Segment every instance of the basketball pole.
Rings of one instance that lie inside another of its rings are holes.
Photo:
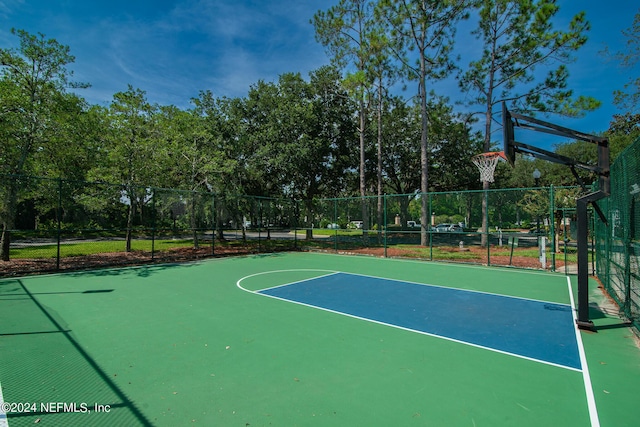
[[[596,191],[588,194],[577,199],[577,228],[578,284],[578,314],[576,322],[579,328],[583,329],[594,330],[594,323],[590,320],[589,311],[589,307],[588,268],[589,264],[588,259],[588,207],[590,203],[594,203],[607,196],[603,191]]]
[[[582,329],[595,330],[594,324],[589,318],[589,292],[588,281],[589,277],[588,266],[588,206],[591,204],[603,223],[607,225],[607,219],[596,202],[610,195],[610,170],[609,143],[607,138],[587,134],[523,115],[509,112],[504,101],[502,103],[503,136],[504,152],[508,162],[513,166],[516,152],[571,167],[572,172],[581,185],[585,188],[575,170],[576,167],[598,174],[599,180],[599,190],[585,195],[577,199],[577,205],[576,209],[578,226],[578,314],[576,322],[577,326]],[[515,141],[514,126],[538,132],[561,136],[596,144],[598,156],[598,166],[595,167],[561,155],[536,147]]]

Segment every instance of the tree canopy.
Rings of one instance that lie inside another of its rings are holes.
[[[143,89],[128,85],[124,91],[115,93],[109,106],[90,105],[80,94],[88,84],[73,82],[71,66],[75,60],[69,47],[41,34],[33,35],[23,30],[11,30],[18,40],[17,48],[0,48],[0,175],[30,175],[115,183],[122,186],[121,198],[128,203],[128,229],[149,200],[146,187],[170,187],[190,191],[211,191],[221,195],[250,195],[310,200],[314,198],[392,193],[410,194],[480,188],[476,171],[468,159],[491,146],[493,109],[502,99],[510,102],[521,112],[556,112],[576,116],[597,106],[597,101],[577,95],[567,86],[568,64],[585,41],[589,25],[583,14],[577,14],[565,30],[555,30],[550,24],[559,7],[554,1],[485,0],[475,3],[463,1],[345,1],[313,17],[318,39],[334,55],[332,65],[324,65],[304,76],[294,70],[280,75],[276,82],[248,82],[248,95],[238,98],[217,97],[210,89],[203,89],[188,109],[151,103]],[[471,104],[485,108],[486,123],[484,136],[472,131],[471,112],[426,88],[465,61],[469,64],[459,76],[461,90],[474,94]],[[0,218],[2,225],[1,256],[6,259],[18,204],[32,196],[4,179],[0,189]],[[640,134],[637,113],[631,107],[613,118],[608,132],[614,157]],[[484,46],[480,57],[458,59],[453,41],[459,20],[475,13],[479,24],[473,34]],[[499,167],[496,176],[501,185],[531,186],[532,161],[523,161],[513,171]],[[616,58],[627,64],[637,60],[637,17],[626,34],[633,49]],[[394,80],[406,85],[418,81],[417,97],[408,98],[390,89]],[[592,163],[596,154],[590,150],[577,150],[570,144],[557,150]],[[547,182],[569,183],[570,176],[549,166],[544,172]],[[98,198],[85,197],[87,209],[103,209]],[[423,205],[422,224],[427,223]]]

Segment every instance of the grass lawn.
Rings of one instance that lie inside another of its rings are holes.
[[[399,244],[387,246],[402,251],[404,256],[417,258],[458,261],[466,261],[477,260],[479,255],[478,250],[470,251],[459,251],[457,246],[439,246],[425,247],[409,244]],[[91,240],[82,242],[64,243],[60,246],[60,258],[106,253],[125,252],[125,240]],[[40,245],[26,246],[11,249],[11,258],[16,259],[48,259],[57,257],[57,244]],[[156,239],[153,250],[158,251],[181,248],[189,248],[193,246],[193,239]],[[314,236],[323,237],[332,237],[336,235],[343,237],[353,237],[362,236],[362,230],[347,230],[313,229]],[[132,251],[152,252],[152,239],[135,239],[131,241]],[[308,242],[301,239],[298,243],[301,247],[334,249],[335,242],[331,241],[323,242],[323,239]],[[539,257],[538,248],[516,248],[512,256],[531,258],[535,259]],[[490,256],[511,256],[511,248],[507,246],[490,248]],[[263,240],[261,243],[266,250],[273,249],[281,243],[286,247],[290,242],[274,240]],[[362,247],[360,242],[343,241],[339,243],[339,249],[357,249]],[[566,259],[567,263],[577,263],[577,256],[575,248],[568,248]],[[236,241],[217,243],[216,245],[227,246],[246,245],[248,242]],[[556,253],[556,259],[565,261],[565,253]],[[304,231],[298,231],[300,237],[304,236]],[[589,259],[591,263],[593,253],[589,252]],[[202,243],[202,246],[210,245],[209,241]],[[382,247],[375,244],[369,247]],[[547,251],[548,258],[552,255]],[[369,233],[376,235],[373,231]]]
[[[313,236],[332,236],[336,235],[341,236],[361,236],[363,233],[363,231],[358,229],[317,229],[313,228]],[[369,235],[373,232],[369,231]]]
[[[63,243],[60,247],[60,256],[65,257],[89,255],[102,253],[123,252],[126,244],[124,240],[106,240],[102,241],[93,241],[69,243]],[[14,259],[40,259],[53,258],[57,256],[57,244],[48,244],[46,245],[37,245],[11,249],[10,256]],[[188,247],[193,247],[193,241],[190,239],[180,239],[178,240],[168,239],[162,240],[155,240],[154,250],[159,251],[175,248]],[[144,240],[132,240],[131,245],[134,251],[152,251],[152,240]]]

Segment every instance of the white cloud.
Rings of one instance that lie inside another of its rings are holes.
[[[238,0],[234,2],[195,0],[176,1],[170,8],[156,8],[152,15],[118,10],[111,14],[92,12],[90,16],[78,15],[74,9],[55,9],[55,14],[48,13],[46,20],[48,27],[28,31],[40,31],[71,47],[71,51],[76,57],[76,63],[71,66],[75,73],[76,80],[90,83],[94,87],[82,92],[89,102],[104,104],[110,102],[114,93],[125,90],[128,84],[146,91],[150,101],[188,107],[190,98],[196,96],[200,90],[210,90],[219,96],[244,96],[251,85],[260,80],[273,81],[284,72],[300,72],[305,76],[309,71],[329,62],[322,47],[315,43],[313,28],[309,21],[316,10],[328,7],[326,2],[318,0],[307,2]],[[114,88],[109,95],[108,87]]]
[[[0,0],[0,17],[5,17],[16,9],[24,3],[24,0]]]

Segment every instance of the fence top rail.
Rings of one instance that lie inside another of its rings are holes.
[[[213,196],[217,198],[247,198],[259,200],[300,202],[301,200],[278,197],[242,194],[219,194],[213,191],[205,190],[193,190],[174,188],[155,187],[137,183],[125,184],[112,183],[104,181],[84,181],[75,179],[44,177],[20,174],[0,174],[0,177],[19,179],[44,180],[68,183],[90,185],[99,185],[123,188],[127,188],[134,187],[143,188],[150,191],[169,192],[185,194],[201,194]],[[462,190],[440,191],[424,193],[417,192],[401,194],[391,194],[341,197],[325,198],[319,198],[313,199],[319,201],[326,201],[330,202],[348,200],[376,200],[380,197],[384,198],[393,197],[413,197],[418,198],[422,196],[433,196],[449,194],[478,194],[549,189],[557,190],[581,188],[578,186],[551,186],[527,187],[496,188],[485,190]]]
[[[484,194],[485,192],[492,193],[523,191],[546,189],[562,190],[565,189],[578,189],[581,187],[576,185],[572,186],[561,186],[549,185],[551,186],[529,187],[522,187],[500,188],[485,190],[457,190],[421,193],[420,192],[400,194],[384,194],[380,196],[376,195],[364,196],[337,197],[333,198],[318,198],[314,200],[329,201],[358,200],[369,199],[374,200],[380,197],[419,197],[423,195],[430,196],[439,195],[462,194],[467,193]]]
[[[638,137],[635,141],[628,146],[617,156],[616,161],[613,162],[611,166],[615,165],[618,160],[619,158],[621,163],[630,156],[632,151],[637,151],[640,146],[640,137]]]

